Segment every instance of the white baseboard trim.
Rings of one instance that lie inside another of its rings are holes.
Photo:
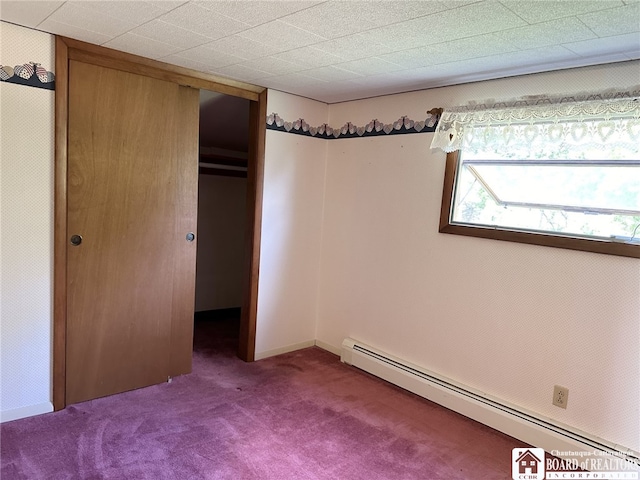
[[[42,414],[53,412],[53,404],[50,402],[46,402],[38,404],[31,405],[13,409],[0,411],[0,423],[1,423]]]
[[[270,357],[306,348],[310,347],[315,346],[315,340],[311,340],[294,344],[293,344],[279,348],[257,353],[255,355],[255,360],[261,360]]]
[[[332,345],[322,341],[316,339],[315,344],[315,345],[320,348],[336,355],[339,356],[341,355],[341,348],[339,347],[335,347]]]

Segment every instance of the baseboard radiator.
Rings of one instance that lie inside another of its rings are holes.
[[[341,352],[341,361],[365,371],[418,395],[538,448],[542,448],[549,453],[554,450],[560,452],[590,452],[597,451],[625,459],[631,471],[640,471],[640,457],[638,453],[628,448],[610,443],[598,438],[562,425],[496,399],[454,381],[401,360],[351,338],[346,338],[343,342]]]

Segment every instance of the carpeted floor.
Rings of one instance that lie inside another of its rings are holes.
[[[71,406],[60,412],[5,423],[0,426],[1,480],[26,479],[169,479],[299,480],[501,479],[511,479],[511,449],[527,445],[341,363],[335,355],[314,347],[249,364],[234,357],[238,325],[235,319],[197,320],[193,373],[163,384]]]

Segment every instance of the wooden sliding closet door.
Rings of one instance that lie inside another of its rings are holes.
[[[69,60],[67,251],[66,403],[70,404],[166,381],[168,377],[190,372],[192,351],[196,243],[189,234],[196,234],[198,158],[198,90],[154,78],[77,61]]]

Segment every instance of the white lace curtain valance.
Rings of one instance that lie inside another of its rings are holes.
[[[449,152],[461,149],[473,151],[486,150],[500,151],[505,149],[518,150],[530,150],[536,146],[555,147],[582,145],[615,145],[640,151],[640,98],[634,97],[559,103],[547,103],[531,105],[519,105],[503,108],[482,108],[460,107],[444,111],[438,124],[431,146]]]

